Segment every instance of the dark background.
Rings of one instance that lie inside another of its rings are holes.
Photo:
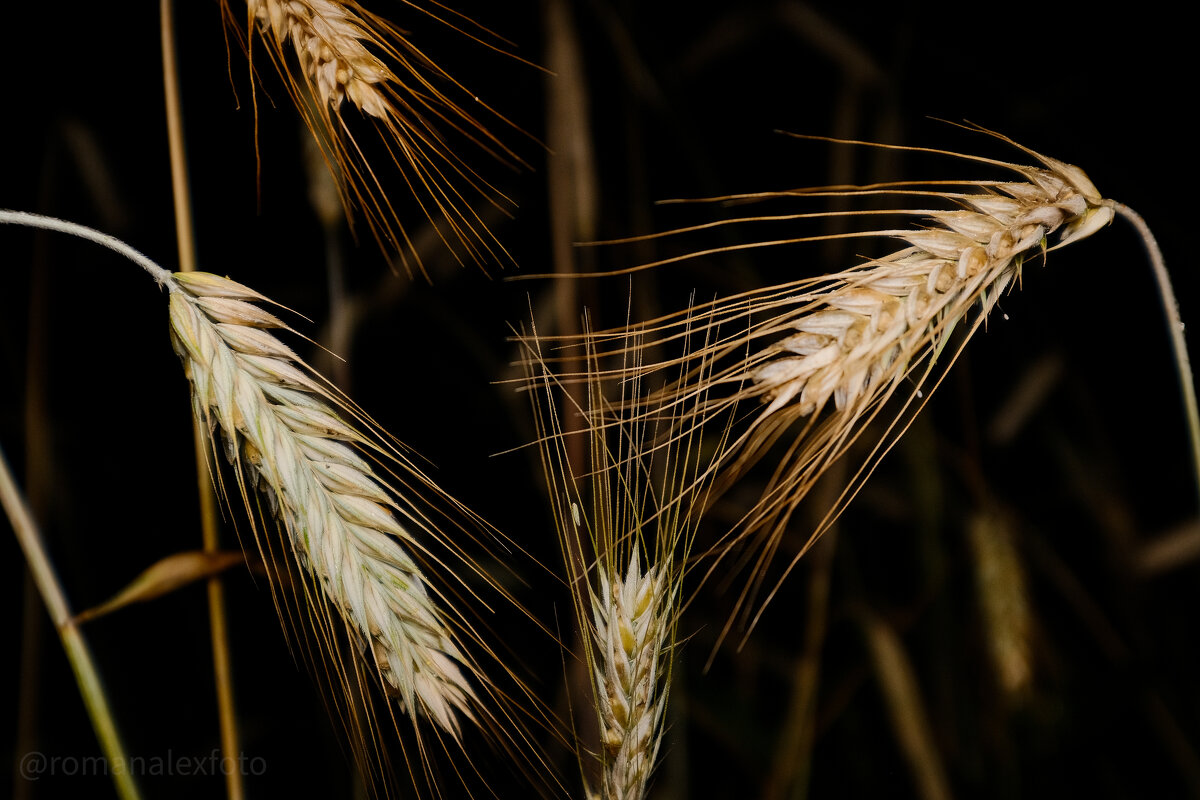
[[[961,796],[1195,797],[1200,789],[1196,561],[1147,578],[1134,565],[1144,543],[1195,517],[1195,496],[1173,369],[1149,268],[1129,227],[1121,223],[1034,266],[972,345],[930,407],[914,448],[927,446],[942,496],[931,511],[907,495],[912,451],[893,454],[847,516],[838,542],[810,793],[814,796],[916,796],[851,612],[867,603],[905,637],[953,790]],[[1196,72],[1191,32],[1176,15],[1148,2],[1110,13],[1066,2],[1017,7],[931,3],[862,4],[615,2],[574,2],[597,176],[598,239],[629,236],[712,218],[709,208],[654,207],[653,201],[829,183],[832,148],[775,133],[840,135],[1027,161],[1002,143],[937,121],[972,121],[1085,170],[1103,194],[1141,211],[1169,259],[1185,321],[1195,317],[1199,294],[1187,240],[1196,175],[1191,118]],[[75,609],[97,605],[160,557],[199,545],[186,384],[168,344],[164,296],[132,265],[87,243],[6,227],[0,231],[0,445],[19,475],[31,447],[48,466],[39,493],[48,548]],[[513,393],[509,328],[548,302],[544,284],[507,281],[509,275],[552,271],[549,221],[566,212],[547,199],[545,74],[439,29],[398,2],[369,5],[411,32],[431,57],[529,133],[502,132],[532,169],[513,171],[468,155],[520,208],[493,228],[521,266],[483,271],[431,255],[432,283],[393,276],[367,236],[356,249],[347,233],[349,290],[375,301],[347,356],[351,394],[388,430],[430,459],[443,486],[553,566],[558,556],[533,452],[500,454],[533,438],[525,401]],[[176,261],[156,3],[17,5],[5,15],[8,93],[0,119],[0,207],[44,212],[112,232],[169,268]],[[327,315],[322,232],[306,200],[298,117],[264,59],[256,128],[245,56],[227,48],[216,2],[180,3],[176,14],[200,268],[229,275],[312,319],[315,336]],[[802,640],[803,567],[742,652],[725,649],[707,677],[700,670],[723,614],[720,595],[705,593],[683,630],[698,632],[687,649],[659,785],[662,796],[758,796],[779,733],[790,665]],[[86,626],[131,754],[207,756],[218,743],[204,590],[193,587]],[[227,579],[244,750],[269,766],[249,781],[254,796],[351,794],[349,773],[312,684],[289,655],[265,589],[238,569]],[[977,499],[966,473],[981,475],[989,496],[1015,518],[1037,629],[1033,696],[1011,712],[990,682],[962,526]],[[20,551],[10,540],[2,563],[9,633],[5,760],[15,765],[29,749],[71,758],[98,753],[69,670],[46,620],[30,657]],[[668,268],[639,287],[646,310],[674,311],[694,288],[707,295],[825,270],[827,252],[804,245]],[[1031,365],[1056,362],[1057,382],[1016,440],[992,446],[981,431]],[[536,2],[454,6],[513,42],[520,56],[541,63],[548,40]],[[107,780],[49,776],[23,787],[15,769],[7,776],[26,797],[107,796]],[[604,270],[697,246],[688,242],[591,249],[579,259]],[[971,165],[910,154],[890,161],[885,177],[976,177]],[[146,796],[216,796],[217,780],[145,779]],[[584,290],[603,319],[620,322],[626,282]],[[31,373],[45,385],[45,422],[34,439],[24,421]],[[559,587],[533,587],[527,600],[541,613],[566,615]],[[35,738],[13,745],[20,695],[34,708]],[[529,653],[541,676],[558,674],[557,654]],[[16,677],[23,656],[38,667],[37,679]],[[859,158],[856,180],[875,180],[868,157]]]

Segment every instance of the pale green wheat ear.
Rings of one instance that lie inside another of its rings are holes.
[[[1119,215],[1141,222],[1128,208],[1103,197],[1082,169],[1027,149],[1000,135],[977,128],[1023,151],[1033,166],[931,149],[808,137],[841,144],[930,153],[1009,172],[1010,178],[997,180],[899,181],[867,186],[843,186],[709,198],[701,202],[825,198],[894,198],[897,205],[884,210],[795,213],[728,218],[658,235],[665,236],[724,226],[777,226],[838,217],[868,221],[865,229],[826,235],[782,235],[684,255],[636,268],[641,269],[729,250],[748,250],[832,239],[871,239],[901,243],[891,254],[867,259],[845,271],[763,287],[643,323],[644,341],[631,349],[639,354],[669,343],[686,343],[691,332],[702,331],[712,343],[665,361],[631,356],[625,328],[588,335],[588,346],[602,352],[627,354],[626,376],[645,376],[689,365],[692,371],[660,392],[629,402],[620,413],[636,418],[680,407],[681,428],[698,428],[720,417],[743,419],[734,441],[718,461],[722,487],[728,487],[770,451],[780,458],[760,499],[711,552],[718,561],[737,546],[752,574],[730,620],[750,610],[791,515],[819,476],[858,440],[868,424],[879,417],[885,432],[870,443],[849,485],[811,536],[808,546],[830,525],[931,394],[968,339],[980,327],[1002,293],[1020,284],[1024,264],[1096,234]],[[1200,464],[1200,437],[1193,386],[1177,310],[1154,242],[1143,225],[1166,305],[1191,428],[1193,457]],[[868,222],[879,216],[912,218],[911,227],[874,228]],[[712,399],[698,406],[693,398],[711,392]]]
[[[105,245],[143,266],[169,293],[171,340],[191,384],[193,413],[211,437],[213,453],[222,452],[233,466],[237,492],[250,514],[255,541],[268,569],[277,609],[314,671],[333,693],[334,710],[352,737],[351,747],[366,773],[378,775],[375,713],[362,705],[364,672],[391,697],[419,731],[421,719],[434,723],[440,740],[461,743],[464,725],[479,728],[501,748],[521,748],[524,734],[511,706],[464,648],[465,642],[487,651],[463,609],[451,600],[481,600],[479,592],[488,588],[503,593],[455,540],[437,530],[429,514],[447,504],[467,522],[454,522],[463,536],[482,535],[467,526],[478,520],[434,486],[351,401],[334,390],[270,331],[288,327],[260,305],[266,297],[232,280],[208,273],[170,273],[116,239],[79,225],[30,214],[0,211],[0,222],[62,231]],[[409,771],[432,779],[424,744]],[[436,564],[442,589],[434,589],[422,564]],[[286,546],[279,550],[265,533],[277,524]],[[400,491],[380,476],[373,464],[382,465],[404,488]]]
[[[473,204],[483,203],[508,213],[515,205],[473,168],[463,154],[471,150],[511,167],[525,164],[489,127],[488,123],[512,130],[514,126],[432,60],[395,24],[351,0],[247,0],[243,16],[234,12],[230,0],[220,0],[228,26],[253,62],[256,49],[261,46],[274,64],[330,167],[348,215],[362,217],[385,254],[397,256],[409,272],[424,272],[419,245],[404,220],[407,199],[383,187],[403,186],[444,246],[461,263],[494,264],[513,261]],[[405,2],[397,6],[421,20],[431,19],[488,49],[505,52],[508,43],[440,3]],[[358,122],[346,118],[348,107],[355,110]]]
[[[225,457],[234,465],[242,499],[255,487],[283,529],[299,565],[322,593],[317,607],[325,606],[343,622],[384,686],[399,699],[403,711],[425,715],[458,739],[460,718],[473,721],[479,700],[464,671],[464,658],[420,568],[404,547],[421,547],[398,517],[407,513],[355,448],[374,449],[371,441],[344,417],[358,412],[307,371],[301,359],[267,330],[286,327],[278,318],[253,304],[267,298],[233,281],[207,273],[174,273],[169,278],[171,340],[192,386],[193,412],[210,432],[220,431]]]

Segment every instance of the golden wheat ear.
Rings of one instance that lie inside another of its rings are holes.
[[[767,582],[766,574],[790,517],[819,476],[861,439],[861,457],[846,488],[800,553],[836,518],[931,394],[970,336],[981,326],[1002,293],[1020,283],[1025,263],[1060,247],[1080,241],[1106,226],[1123,207],[1103,197],[1082,170],[995,136],[1023,151],[1033,166],[925,148],[896,148],[940,155],[1008,174],[996,180],[912,181],[711,198],[700,202],[789,200],[803,202],[829,197],[896,201],[886,210],[743,215],[660,235],[680,235],[700,228],[789,226],[787,233],[670,259],[676,262],[723,250],[747,250],[839,238],[901,243],[888,255],[866,259],[845,271],[763,287],[644,323],[645,341],[637,350],[687,342],[688,331],[703,330],[711,343],[670,360],[630,359],[629,377],[676,371],[682,363],[690,372],[661,392],[628,404],[621,413],[634,418],[679,408],[683,428],[700,427],[719,419],[740,419],[734,440],[719,460],[720,486],[727,488],[765,457],[770,477],[757,502],[710,551],[715,563],[736,550],[738,567],[750,574],[732,615],[749,628],[783,577]],[[863,229],[829,235],[796,236],[794,225],[835,216],[864,221]],[[623,328],[591,335],[591,346],[609,354],[630,351]],[[912,219],[910,227],[877,228],[871,222],[883,215]],[[826,141],[869,147],[894,147],[875,143]],[[698,406],[694,398],[707,393],[711,399]]]
[[[543,352],[543,342],[534,331],[518,337],[524,352],[525,385],[530,396],[540,452],[580,634],[578,645],[585,663],[597,731],[581,735],[576,747],[587,797],[608,800],[639,800],[646,797],[663,741],[670,677],[676,653],[681,594],[700,514],[710,489],[697,428],[675,438],[664,433],[678,422],[677,413],[667,409],[662,416],[614,422],[613,410],[639,394],[640,381],[613,382],[611,376],[622,372],[603,367],[594,352],[587,353],[584,399],[558,380]],[[564,415],[580,417],[582,429],[570,422],[564,432]]]
[[[397,257],[409,274],[426,272],[408,220],[424,216],[440,241],[459,263],[486,265],[513,263],[510,255],[489,228],[479,207],[486,204],[508,215],[516,205],[472,167],[463,154],[469,150],[513,168],[525,164],[488,125],[520,131],[430,59],[400,27],[351,0],[248,0],[243,22],[227,0],[221,0],[226,21],[254,64],[255,43],[260,41],[285,82],[288,91],[325,156],[349,217],[362,216],[385,255]],[[439,4],[404,3],[400,6],[415,16],[432,19],[495,51],[504,47],[494,35]],[[357,132],[370,131],[376,142],[359,141]],[[490,119],[486,124],[469,106]]]

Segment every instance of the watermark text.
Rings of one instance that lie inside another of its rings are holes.
[[[49,754],[33,750],[21,756],[18,766],[20,776],[27,781],[35,781],[45,777],[80,777],[129,775],[136,777],[204,777],[236,774],[258,777],[268,771],[265,758],[240,754],[236,757],[225,755],[218,749],[214,749],[207,755],[178,755],[169,750],[163,755],[151,756],[134,756],[112,759],[97,755],[81,756]]]

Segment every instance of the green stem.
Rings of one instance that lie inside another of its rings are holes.
[[[99,742],[107,760],[119,797],[123,800],[140,800],[141,796],[130,770],[123,767],[129,763],[89,648],[82,634],[74,622],[64,593],[44,548],[42,538],[26,502],[18,489],[2,448],[0,448],[0,501],[11,521],[37,587],[63,644]]]

